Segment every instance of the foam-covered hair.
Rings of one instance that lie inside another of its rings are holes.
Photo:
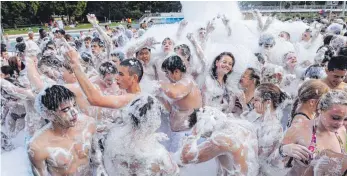
[[[347,106],[347,92],[346,92],[342,90],[332,90],[327,93],[323,95],[319,101],[318,106],[318,110],[326,111],[327,110],[333,105],[342,105]]]

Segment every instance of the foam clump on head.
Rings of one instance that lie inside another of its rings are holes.
[[[335,105],[342,105],[347,106],[347,92],[346,92],[342,90],[332,90],[322,96],[318,104],[318,110],[326,111],[327,110],[332,106]]]

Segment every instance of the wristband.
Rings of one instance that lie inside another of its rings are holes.
[[[283,153],[283,144],[281,144],[279,148],[279,153],[281,157],[287,157],[287,155]]]

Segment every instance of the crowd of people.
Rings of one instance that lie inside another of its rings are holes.
[[[237,64],[246,58],[237,57],[232,51],[224,51],[208,60],[209,44],[213,42],[212,34],[217,31],[215,23],[220,20],[225,28],[227,40],[233,37],[233,26],[225,15],[218,15],[202,27],[188,32],[184,41],[182,37],[189,22],[185,19],[179,23],[176,35],[164,38],[146,37],[147,30],[157,27],[144,25],[137,31],[120,25],[112,29],[108,26],[101,27],[93,14],[86,15],[95,32],[75,38],[61,29],[50,32],[40,29],[39,38],[35,42],[33,33],[29,33],[29,40],[17,37],[16,52],[12,57],[7,51],[9,44],[4,41],[1,45],[1,141],[2,153],[14,151],[13,138],[23,131],[26,136],[23,142],[27,155],[22,157],[31,163],[28,175],[86,176],[153,175],[180,175],[182,169],[197,169],[190,166],[215,160],[215,175],[222,176],[241,175],[250,176],[271,175],[275,176],[282,175],[294,176],[305,175],[347,175],[347,38],[346,23],[340,19],[329,20],[324,19],[308,24],[307,30],[301,31],[301,39],[296,43],[292,41],[290,32],[283,31],[275,35],[267,32],[272,26],[274,18],[270,16],[263,24],[264,17],[256,10],[254,16],[259,35],[257,52],[252,53],[254,67],[248,67],[236,76]],[[276,45],[285,43],[294,47],[280,57],[275,56]],[[310,52],[309,59],[301,59],[299,53]]]

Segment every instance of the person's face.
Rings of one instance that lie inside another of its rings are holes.
[[[144,63],[148,63],[150,60],[151,53],[150,52],[148,49],[144,49],[140,50],[138,55],[137,58],[138,59],[144,62]]]
[[[56,55],[57,53],[56,49],[54,45],[47,45],[47,50],[42,54],[46,56],[49,55]]]
[[[166,70],[165,71],[166,77],[173,83],[177,82],[177,81],[181,80],[182,76],[182,72],[177,69],[173,72]]]
[[[162,46],[164,53],[168,53],[172,51],[173,47],[173,42],[171,40],[167,39],[163,41]]]
[[[84,41],[85,45],[86,48],[90,48],[91,42],[90,40],[86,40],[88,41]]]
[[[184,56],[184,52],[182,48],[180,47],[176,47],[175,46],[174,51],[184,62],[187,68],[188,66],[189,68],[189,65],[188,56]]]
[[[335,69],[334,71],[330,71],[326,68],[327,79],[330,85],[334,87],[335,87],[339,86],[342,81],[344,81],[347,71],[343,70],[337,70]]]
[[[44,29],[41,34],[42,38],[46,37],[47,35],[46,31]]]
[[[232,71],[233,67],[233,60],[230,56],[226,55],[224,55],[220,60],[216,62],[217,72],[217,73],[226,74],[227,74]]]
[[[198,35],[200,39],[204,39],[206,35],[206,30],[203,28],[202,28],[198,30]]]
[[[34,38],[34,34],[33,33],[29,33],[28,35],[30,39],[33,39]]]
[[[21,61],[19,57],[16,57],[16,61],[18,66],[21,66]]]
[[[302,34],[302,38],[300,38],[304,41],[309,41],[311,38],[311,34],[309,32],[305,32]]]
[[[264,115],[266,111],[269,103],[271,106],[271,101],[264,101],[261,97],[260,91],[256,90],[254,96],[253,102],[254,104],[254,108],[256,112],[256,113]]]
[[[294,55],[289,55],[286,59],[286,63],[285,63],[287,67],[291,68],[289,69],[294,69],[296,67],[297,63],[297,57]]]
[[[98,44],[97,42],[92,42],[91,47],[92,53],[95,54],[99,54],[101,50],[101,48]]]
[[[289,39],[289,37],[286,33],[282,32],[279,34],[279,37],[285,39],[287,42]]]
[[[58,108],[54,113],[55,116],[53,121],[56,123],[57,123],[63,127],[67,128],[74,127],[76,124],[79,112],[76,104],[75,100],[69,100],[60,104]]]
[[[104,77],[103,75],[102,81],[105,83],[106,87],[111,87],[115,82],[116,84],[116,74],[111,74],[107,73],[107,75],[106,73]]]
[[[3,52],[2,51],[1,55],[3,59],[8,60],[9,59],[9,55],[7,51]]]
[[[137,76],[136,74],[130,75],[129,72],[129,67],[121,66],[121,65],[119,66],[118,75],[116,76],[116,80],[118,85],[121,89],[125,89],[126,90],[130,88],[137,80]]]
[[[56,36],[58,38],[63,38],[63,36],[59,31]]]
[[[68,70],[67,69],[63,67],[62,70],[62,76],[63,80],[67,83],[75,83],[77,81],[75,76],[73,72]]]
[[[255,84],[251,77],[251,73],[252,71],[250,70],[246,70],[242,75],[240,80],[240,84],[243,89],[245,89],[250,86],[250,85]]]
[[[320,119],[322,123],[326,129],[332,132],[335,132],[345,124],[345,120],[347,120],[347,107],[346,105],[342,105],[334,104],[328,110],[324,111],[321,112],[321,117]]]
[[[111,61],[116,65],[117,69],[119,68],[120,60],[119,58],[115,56],[111,56]]]

